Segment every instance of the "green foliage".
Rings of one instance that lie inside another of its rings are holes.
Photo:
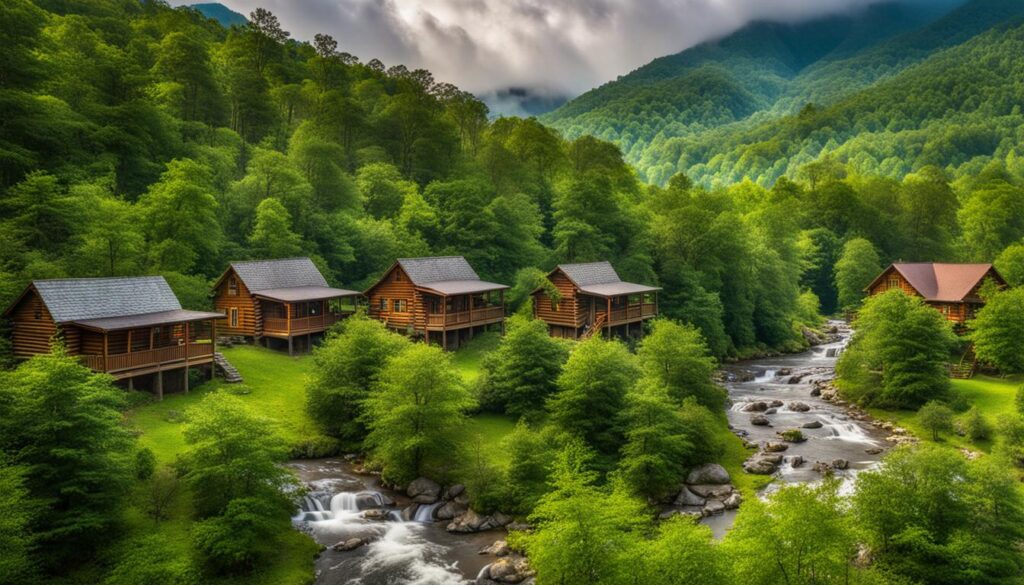
[[[528,514],[535,506],[542,495],[546,492],[549,473],[549,463],[551,459],[551,445],[539,432],[530,428],[524,421],[520,421],[503,442],[501,447],[509,453],[509,462],[506,474],[508,481],[507,500],[510,506],[507,513]]]
[[[990,423],[976,406],[970,408],[964,417],[963,422],[964,429],[968,437],[973,441],[977,442],[991,440],[993,433],[993,429]]]
[[[290,501],[284,492],[294,486],[295,481],[291,472],[279,466],[287,454],[285,443],[277,434],[270,420],[254,413],[241,399],[222,392],[208,394],[199,404],[187,410],[187,423],[183,432],[188,447],[181,457],[180,465],[190,489],[195,509],[200,517],[215,517],[223,515],[236,500],[251,499],[268,502],[267,506]]]
[[[110,377],[93,373],[58,347],[54,354],[34,357],[12,371],[0,373],[0,449],[12,464],[23,470],[21,483],[35,502],[29,525],[45,570],[56,570],[107,540],[117,519],[117,512],[132,484],[132,438],[122,424],[123,392],[115,387]]]
[[[713,410],[721,409],[725,401],[725,392],[713,382],[712,377],[718,364],[710,357],[708,348],[700,332],[692,326],[680,325],[666,319],[653,320],[650,334],[645,337],[638,348],[637,354],[644,375],[665,388],[673,401],[678,405],[688,397],[693,397],[701,404]]]
[[[144,447],[136,451],[134,461],[135,478],[142,481],[149,479],[156,470],[156,457],[151,449]]]
[[[882,270],[881,262],[875,249],[871,242],[863,238],[854,238],[844,244],[842,255],[835,265],[835,275],[839,306],[844,309],[853,309],[857,307],[866,294],[865,290],[871,282]]]
[[[768,585],[781,582],[800,583],[843,583],[851,574],[850,562],[857,552],[857,534],[838,493],[839,481],[828,480],[818,485],[787,486],[774,493],[766,503],[756,499],[744,502],[742,511],[723,545],[732,569],[734,582]]]
[[[976,355],[980,361],[992,364],[1004,373],[1013,373],[1024,372],[1024,289],[1016,288],[988,296],[985,304],[969,324]]]
[[[686,422],[679,412],[679,407],[664,388],[651,380],[637,385],[626,397],[626,408],[622,413],[625,441],[622,447],[618,473],[623,482],[636,494],[658,502],[678,490],[685,469],[694,458],[693,446],[688,440]]]
[[[933,400],[922,406],[918,412],[918,418],[919,422],[923,428],[931,432],[933,440],[938,441],[942,433],[948,433],[953,431],[953,419],[954,413],[949,407],[939,402]]]
[[[291,218],[287,209],[277,200],[273,198],[267,198],[260,202],[256,209],[256,213],[253,231],[249,239],[249,243],[254,256],[261,258],[285,258],[294,256],[300,253],[301,249],[300,237],[291,230]]]
[[[289,499],[272,499],[253,497],[244,497],[231,500],[222,514],[197,522],[193,528],[193,540],[197,549],[216,569],[226,572],[234,572],[250,569],[263,557],[274,550],[281,533],[289,527],[289,516],[293,510]]]
[[[151,535],[125,541],[119,547],[119,557],[117,562],[103,581],[102,585],[136,585],[143,583],[154,585],[197,585],[203,582],[202,576],[188,557],[182,557],[172,545],[158,535]]]
[[[0,558],[0,580],[6,583],[30,582],[36,570],[32,563],[30,554],[32,550],[33,538],[30,528],[33,514],[30,502],[30,496],[25,486],[25,468],[9,465],[4,457],[0,462],[0,544],[5,552]]]
[[[460,475],[463,479],[470,499],[470,505],[473,510],[482,514],[490,514],[502,510],[507,498],[506,485],[502,480],[502,470],[495,465],[492,453],[486,452],[480,436],[467,448],[468,456]]]
[[[860,473],[853,499],[854,513],[879,566],[914,581],[945,584],[990,583],[1012,583],[1024,566],[1020,552],[1004,545],[1022,538],[1021,522],[1024,511],[1018,486],[1012,472],[993,456],[969,462],[954,450],[923,446],[915,449],[899,448],[888,455],[881,470]]]
[[[677,516],[659,524],[653,537],[648,540],[637,540],[628,560],[632,575],[624,576],[622,583],[636,582],[652,585],[680,585],[684,583],[696,585],[714,585],[731,582],[726,560],[712,538],[711,529],[686,518]]]
[[[1015,243],[1005,248],[994,261],[995,267],[1006,280],[1009,285],[1015,287],[1024,284],[1024,244],[1020,243]]]
[[[635,358],[621,342],[604,340],[599,335],[575,346],[557,381],[558,390],[547,402],[551,422],[561,431],[580,440],[600,454],[610,456],[615,454],[622,443],[623,431],[619,418],[625,404],[626,394],[635,382],[639,371]]]
[[[1018,414],[1024,415],[1024,385],[1018,388],[1014,398],[1014,405],[1016,410]]]
[[[456,431],[464,422],[465,412],[473,402],[459,375],[452,366],[448,354],[433,346],[417,344],[408,347],[389,360],[379,375],[378,388],[364,402],[364,419],[369,432],[366,439],[373,460],[382,466],[382,476],[389,481],[402,484],[423,476],[443,478],[447,476],[453,453],[457,451]]]
[[[842,355],[837,366],[841,388],[845,394],[858,402],[883,406],[913,407],[933,399],[943,399],[950,388],[946,365],[954,340],[954,336],[949,325],[940,312],[928,306],[920,298],[908,296],[897,289],[869,298],[864,304],[854,324],[855,333],[849,347]]]
[[[568,350],[565,344],[551,337],[546,322],[515,316],[506,321],[507,330],[497,349],[486,356],[483,365],[486,375],[480,401],[482,407],[496,410],[510,415],[515,418],[535,419],[542,415],[545,402],[557,389],[557,380],[568,357]]]
[[[327,435],[350,441],[360,441],[367,433],[363,418],[364,402],[370,395],[381,371],[389,360],[409,345],[408,341],[399,335],[387,330],[383,324],[359,312],[341,323],[314,352],[314,368],[306,394],[306,411]]]

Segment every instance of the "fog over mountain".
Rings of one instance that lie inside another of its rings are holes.
[[[247,15],[257,5],[272,10],[296,39],[307,40],[320,31],[336,36],[341,48],[365,61],[377,57],[389,66],[398,63],[430,69],[435,76],[481,95],[522,87],[550,96],[575,95],[627,72],[659,56],[677,52],[705,40],[727,34],[754,20],[764,19],[791,22],[856,9],[880,0],[365,0],[224,0],[224,4]]]

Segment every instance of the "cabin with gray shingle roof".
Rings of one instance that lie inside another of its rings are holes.
[[[11,323],[13,349],[16,357],[23,358],[49,353],[53,343],[60,341],[68,354],[81,357],[82,362],[95,371],[108,373],[119,379],[127,379],[132,387],[137,379],[143,377],[162,396],[164,372],[174,371],[187,392],[187,368],[212,366],[218,313],[184,310],[163,276],[137,277],[34,280],[3,314]]]
[[[504,292],[509,286],[482,280],[463,256],[446,256],[445,257],[403,258],[397,260],[374,285],[364,293],[369,303],[369,314],[382,321],[390,328],[440,344],[444,348],[457,347],[476,333],[491,327],[503,328],[505,319]]]
[[[865,290],[869,295],[877,295],[894,289],[901,290],[907,294],[921,297],[926,303],[940,311],[949,320],[961,326],[974,317],[975,313],[985,304],[979,293],[984,283],[990,280],[1000,287],[1006,287],[1006,281],[990,263],[957,264],[949,263],[911,263],[897,262],[885,269]]]
[[[213,286],[214,306],[222,313],[221,332],[226,335],[243,337],[264,342],[269,348],[276,343],[287,346],[289,353],[294,353],[296,341],[307,349],[334,324],[351,314],[355,309],[360,292],[332,287],[309,257],[232,262]]]
[[[610,262],[599,262],[564,264],[558,266],[548,274],[548,283],[532,292],[534,316],[548,323],[552,336],[576,339],[585,339],[600,331],[610,337],[617,334],[624,337],[643,335],[643,321],[656,317],[658,313],[657,297],[658,287],[622,281]]]

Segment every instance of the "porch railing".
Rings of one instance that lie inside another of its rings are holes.
[[[449,326],[490,321],[503,318],[505,315],[504,307],[500,306],[494,307],[485,307],[468,311],[453,312],[444,314],[440,313],[427,315],[427,326]]]
[[[103,355],[83,355],[86,366],[95,371],[116,372],[153,366],[168,363],[184,361],[187,355],[189,359],[212,357],[214,350],[213,343],[191,343],[179,345],[108,355],[105,361]]]
[[[306,317],[299,317],[290,319],[278,317],[264,317],[263,322],[263,328],[265,333],[279,333],[288,334],[314,332],[323,330],[341,320],[344,316],[340,314],[332,313],[327,313],[319,315]]]

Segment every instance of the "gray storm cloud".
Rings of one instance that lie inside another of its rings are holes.
[[[469,91],[482,92],[513,86],[537,88],[555,93],[577,94],[627,72],[659,56],[675,53],[703,41],[722,36],[753,20],[795,21],[859,7],[879,0],[221,0],[224,4],[245,15],[258,5],[273,11],[296,39],[309,40],[318,32],[331,34],[339,41],[339,48],[366,60],[379,57],[388,66],[400,63],[430,69],[437,79],[450,81]]]

